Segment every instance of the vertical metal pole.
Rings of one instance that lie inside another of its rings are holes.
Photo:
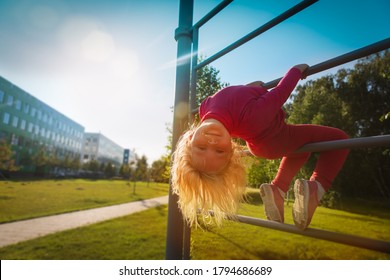
[[[177,141],[182,133],[188,128],[189,116],[189,96],[190,86],[191,64],[192,33],[193,15],[193,0],[180,0],[179,17],[179,25],[175,32],[175,38],[178,44],[177,51],[176,79],[175,92],[174,115],[173,123],[172,150],[175,149]],[[169,195],[168,214],[167,236],[166,243],[166,259],[174,260],[183,258],[184,234],[185,230],[188,234],[189,228],[185,229],[186,225],[177,204],[178,197],[170,191]],[[186,238],[187,242],[190,240]]]
[[[199,29],[195,27],[194,26],[193,33],[193,47],[192,64],[191,81],[190,102],[190,112],[191,112],[197,108],[197,100],[196,96],[197,86],[197,70],[193,69],[195,68],[198,62],[198,47]],[[194,117],[194,114],[190,114],[192,118]],[[191,123],[193,120],[193,119],[192,120],[191,118]]]

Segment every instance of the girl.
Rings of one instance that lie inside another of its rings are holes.
[[[172,189],[179,197],[178,203],[184,217],[190,225],[198,225],[197,216],[200,212],[205,220],[212,215],[216,223],[220,225],[224,218],[233,218],[239,205],[243,201],[246,184],[246,171],[241,159],[241,148],[231,139],[237,137],[242,138],[253,155],[269,159],[283,158],[273,182],[260,185],[260,193],[268,220],[284,223],[284,196],[292,179],[309,158],[310,153],[293,153],[299,148],[308,143],[345,139],[349,137],[342,131],[335,128],[316,125],[293,125],[285,123],[285,112],[281,109],[300,79],[304,78],[308,64],[299,64],[290,69],[276,87],[269,91],[262,87],[263,83],[258,81],[244,86],[230,86],[205,99],[199,108],[200,124],[185,133],[179,140],[173,157],[172,174]],[[309,225],[315,210],[322,196],[331,186],[333,180],[341,168],[348,154],[348,150],[323,151],[319,157],[314,172],[309,180],[297,179],[294,186],[295,200],[293,207],[293,217],[295,225],[304,230]]]

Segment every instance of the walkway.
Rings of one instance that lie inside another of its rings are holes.
[[[168,203],[168,196],[164,196],[155,198],[123,204],[80,211],[27,220],[8,223],[0,224],[0,247],[2,247],[13,244],[61,231],[71,229],[88,225],[128,215],[161,205]]]

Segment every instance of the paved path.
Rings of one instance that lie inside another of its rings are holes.
[[[142,211],[147,209],[168,203],[168,196],[164,196],[155,198],[123,204],[80,211],[27,220],[8,223],[0,224],[0,247],[2,247],[53,233],[84,226],[119,217]]]

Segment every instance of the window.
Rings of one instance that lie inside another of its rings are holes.
[[[34,133],[38,135],[39,133],[39,127],[40,126],[36,125],[34,127]]]
[[[17,99],[15,103],[15,107],[19,112],[21,109],[21,102],[18,98],[18,101]]]
[[[0,90],[0,103],[3,103],[4,97],[5,96],[4,92]]]
[[[12,125],[13,127],[17,127],[18,125],[19,118],[16,116],[13,117]]]
[[[12,95],[8,95],[7,101],[7,105],[10,106],[14,105],[13,104],[13,96]]]
[[[31,117],[35,117],[36,112],[36,108],[32,107],[31,110]]]
[[[10,118],[10,114],[8,113],[4,113],[3,119],[3,123],[5,124],[9,124]]]
[[[24,113],[27,114],[29,113],[30,105],[26,103],[24,103],[23,110]]]
[[[28,132],[32,133],[34,126],[34,124],[30,122],[28,126]]]
[[[25,130],[26,126],[26,120],[22,119],[21,121],[20,128],[21,130]]]

